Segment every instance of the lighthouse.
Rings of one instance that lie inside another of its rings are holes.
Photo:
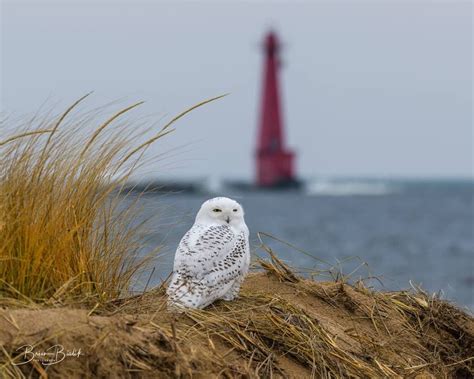
[[[263,47],[264,59],[263,82],[257,146],[256,151],[256,180],[257,186],[271,188],[294,187],[298,186],[298,182],[295,177],[294,168],[294,153],[286,148],[285,144],[284,127],[282,116],[280,91],[278,77],[278,73],[280,65],[279,59],[280,45],[277,35],[271,30],[265,37]]]

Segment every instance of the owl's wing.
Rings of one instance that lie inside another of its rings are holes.
[[[236,237],[231,228],[224,225],[217,225],[206,226],[195,224],[183,237],[176,252],[174,264],[174,272],[197,279],[201,279],[210,273],[217,264],[231,253],[233,245],[235,244]]]
[[[237,279],[241,282],[248,271],[250,262],[250,256],[248,240],[248,236],[243,232],[236,236],[228,253],[221,259],[213,262],[213,266],[206,276],[205,280],[208,285],[223,285],[232,282]]]

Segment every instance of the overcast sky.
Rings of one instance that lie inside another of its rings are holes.
[[[258,46],[269,26],[275,28],[284,42],[281,82],[288,145],[298,152],[298,172],[305,177],[323,175],[436,177],[473,176],[472,85],[472,2],[396,1],[222,2],[64,1],[3,1],[2,5],[1,74],[1,105],[4,112],[20,114],[37,110],[46,99],[52,104],[65,105],[93,89],[96,93],[87,101],[91,107],[121,98],[123,104],[144,99],[147,104],[136,114],[172,115],[202,99],[229,92],[230,96],[198,110],[179,123],[177,132],[155,147],[154,153],[186,145],[162,167],[156,167],[155,175],[251,177],[261,88],[262,54]]]

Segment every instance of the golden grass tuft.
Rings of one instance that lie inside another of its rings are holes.
[[[57,117],[35,117],[10,130],[17,132],[8,135],[6,121],[2,121],[2,139],[0,143],[0,297],[30,302],[60,303],[66,298],[101,301],[125,295],[135,274],[145,266],[150,257],[140,257],[140,231],[143,226],[132,223],[137,207],[133,200],[125,207],[120,189],[136,168],[142,164],[143,153],[153,143],[172,131],[171,125],[190,111],[217,98],[204,101],[186,110],[156,131],[125,119],[126,115],[139,106],[141,102],[119,110],[99,122],[104,109],[86,112],[77,112],[78,105],[86,99],[88,94],[78,100]]]

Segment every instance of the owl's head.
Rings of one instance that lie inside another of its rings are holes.
[[[224,197],[218,197],[207,200],[203,203],[196,217],[196,222],[204,223],[204,224],[208,223],[229,224],[235,226],[237,226],[244,221],[244,212],[242,207],[239,203],[232,199]]]

